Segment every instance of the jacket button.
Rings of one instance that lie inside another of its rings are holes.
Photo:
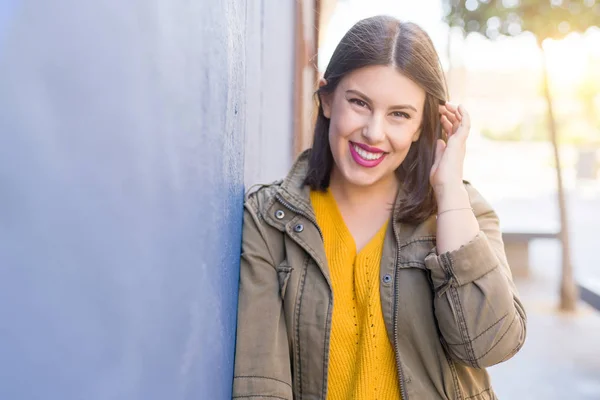
[[[294,231],[298,233],[302,232],[304,230],[304,226],[302,224],[298,224],[294,227]]]
[[[383,278],[383,282],[386,283],[390,283],[392,280],[392,278],[390,274],[385,274]]]
[[[275,217],[280,220],[284,218],[285,215],[284,211],[280,210],[277,210],[275,214]]]

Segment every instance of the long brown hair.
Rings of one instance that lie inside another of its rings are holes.
[[[324,74],[326,84],[317,90],[318,111],[314,131],[314,138],[309,160],[309,168],[305,183],[315,190],[325,190],[329,185],[330,177],[334,162],[329,142],[328,134],[330,121],[324,115],[320,96],[333,93],[341,80],[348,74],[355,70],[372,65],[394,66],[404,75],[423,88],[426,94],[420,138],[411,147],[405,159],[397,171],[406,196],[396,214],[401,222],[412,223],[421,222],[436,212],[436,204],[429,177],[434,160],[436,142],[442,135],[438,106],[445,103],[447,95],[446,83],[438,55],[430,38],[424,30],[414,23],[400,21],[392,17],[384,16],[376,16],[359,21],[344,36],[335,50]]]

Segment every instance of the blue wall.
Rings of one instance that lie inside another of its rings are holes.
[[[123,400],[230,399],[244,171],[245,83],[245,0],[157,0],[49,1],[5,0],[0,9],[0,399]]]

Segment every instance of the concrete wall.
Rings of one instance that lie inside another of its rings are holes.
[[[293,122],[294,38],[294,17],[295,1],[248,1],[248,20],[246,42],[246,58],[247,62],[246,85],[249,102],[246,113],[246,144],[245,181],[248,186],[257,183],[268,183],[285,177],[293,159]]]
[[[275,53],[284,60],[293,26],[281,21],[291,18],[290,9],[257,0],[206,0],[199,2],[165,0],[80,2],[73,0],[34,1],[12,0],[0,4],[0,100],[0,374],[0,399],[74,399],[99,400],[230,399],[231,391],[241,215],[244,180],[279,175],[290,160],[282,146],[291,141],[285,120],[290,114],[286,61],[275,69],[270,60]]]

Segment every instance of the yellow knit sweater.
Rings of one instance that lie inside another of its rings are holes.
[[[379,285],[379,268],[386,229],[385,225],[357,255],[354,239],[346,226],[331,191],[324,192],[312,191],[310,196],[318,224],[323,233],[325,250],[330,272],[334,296],[334,306],[332,320],[328,380],[328,400],[397,400],[401,398],[394,352],[386,330],[380,302]]]

